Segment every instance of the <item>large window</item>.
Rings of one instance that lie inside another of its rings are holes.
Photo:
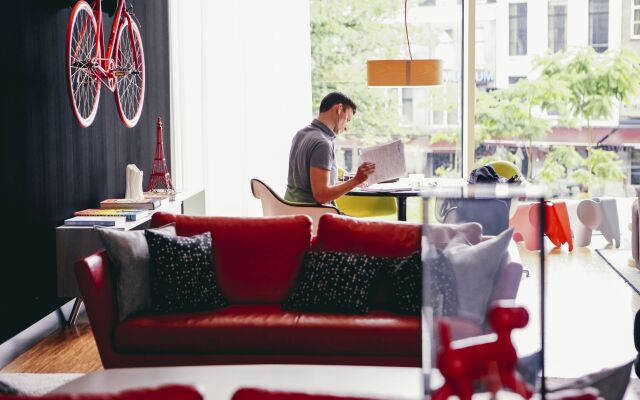
[[[567,4],[566,0],[561,1],[550,1],[548,7],[548,47],[551,52],[555,53],[566,49],[566,36],[567,14]]]
[[[594,48],[597,52],[601,53],[608,49],[608,30],[609,26],[608,22],[609,14],[609,0],[589,0],[589,45]]]
[[[358,110],[347,131],[336,139],[336,155],[338,162],[352,171],[359,165],[359,149],[401,138],[405,145],[407,172],[459,178],[462,174],[459,153],[455,150],[461,143],[461,125],[460,120],[462,53],[462,9],[455,0],[421,0],[408,2],[407,19],[412,55],[414,59],[441,59],[443,67],[443,84],[435,87],[367,88],[366,62],[370,59],[408,59],[409,55],[404,24],[404,2],[381,0],[373,2],[369,0],[310,0],[313,108],[315,114],[322,97],[329,91],[338,90],[348,94],[358,105]],[[443,154],[432,158],[431,154]],[[347,156],[349,148],[354,150]],[[481,40],[480,49],[485,43]]]
[[[527,54],[527,3],[516,3],[512,4],[509,4],[509,55],[514,56]]]
[[[631,9],[631,37],[635,39],[640,39],[640,0],[632,0],[633,2]]]

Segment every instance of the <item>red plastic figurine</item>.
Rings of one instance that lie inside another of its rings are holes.
[[[488,314],[488,320],[495,333],[457,342],[452,347],[450,321],[446,318],[442,318],[438,325],[441,346],[437,358],[437,365],[445,380],[445,384],[433,393],[432,400],[442,400],[456,394],[461,400],[470,400],[473,393],[473,385],[474,381],[482,380],[486,382],[489,389],[494,396],[500,386],[507,388],[528,400],[533,394],[515,371],[518,359],[516,351],[511,341],[511,331],[516,328],[523,328],[528,324],[529,316],[525,308],[513,306],[511,302],[494,302]]]

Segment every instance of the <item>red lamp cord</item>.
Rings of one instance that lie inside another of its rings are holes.
[[[408,48],[408,49],[411,61],[412,59],[412,55],[411,50],[409,37],[408,33],[407,18],[407,4],[408,0],[405,0],[404,14],[405,26],[405,30]]]

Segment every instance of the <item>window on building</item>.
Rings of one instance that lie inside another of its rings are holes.
[[[632,8],[631,12],[632,18],[631,27],[632,31],[631,33],[631,37],[636,39],[640,39],[640,0],[633,0]]]
[[[435,6],[436,4],[436,0],[421,0],[419,3],[420,6]]]
[[[402,114],[405,122],[409,122],[409,123],[413,121],[413,95],[412,88],[402,88]]]
[[[550,1],[548,7],[548,46],[549,50],[555,53],[566,49],[566,36],[567,14],[567,4],[566,0],[561,1]]]
[[[509,84],[511,85],[516,83],[522,79],[524,79],[527,77],[523,76],[509,76],[508,79]]]
[[[458,125],[459,124],[457,108],[453,110],[448,110],[447,113],[447,125],[454,126]]]
[[[608,36],[609,0],[589,0],[589,44],[595,50],[600,53],[604,52],[608,47]]]
[[[527,3],[514,3],[509,5],[509,56],[526,55],[527,53]]]

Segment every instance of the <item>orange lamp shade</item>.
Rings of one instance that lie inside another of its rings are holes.
[[[425,86],[440,85],[442,81],[442,61],[434,59],[417,59],[415,60],[371,60],[367,61],[367,66],[368,86],[383,86],[387,87],[410,86]]]

